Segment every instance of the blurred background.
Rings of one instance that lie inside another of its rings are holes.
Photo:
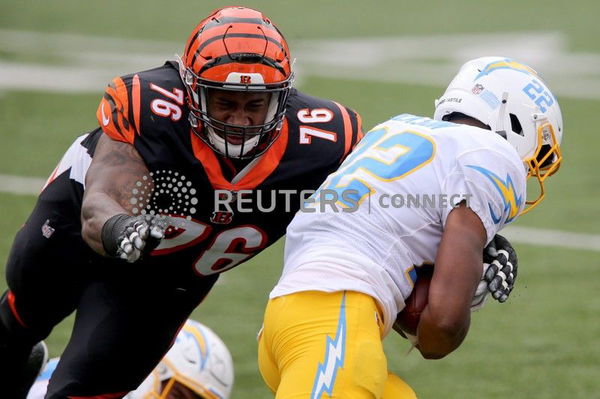
[[[506,235],[513,240],[519,254],[520,266],[516,290],[507,304],[490,303],[473,317],[471,331],[461,348],[444,360],[426,361],[395,333],[385,339],[390,369],[410,383],[421,398],[588,398],[600,396],[600,294],[600,207],[600,174],[596,165],[600,140],[597,124],[600,111],[600,3],[592,0],[546,0],[488,2],[465,0],[416,2],[343,0],[286,2],[248,0],[241,4],[261,10],[277,24],[287,38],[295,61],[298,88],[312,95],[334,99],[362,114],[365,130],[398,113],[433,114],[433,103],[464,61],[478,56],[499,55],[513,57],[537,69],[561,103],[565,128],[563,145],[564,163],[559,173],[549,180],[547,198],[535,211],[518,220]],[[213,9],[230,4],[213,1],[126,1],[106,0],[101,2],[4,0],[0,4],[0,232],[0,267],[2,271],[15,233],[29,215],[39,189],[73,139],[97,126],[95,111],[106,84],[112,77],[158,66],[181,51],[192,28]],[[264,305],[281,269],[282,249],[281,241],[246,264],[224,274],[210,296],[193,315],[216,331],[231,349],[237,371],[233,399],[271,397],[260,378],[256,362],[256,334],[261,324]],[[59,356],[68,339],[72,317],[56,328],[48,341],[52,356]],[[143,328],[160,328],[158,315]],[[0,289],[7,288],[2,277]]]

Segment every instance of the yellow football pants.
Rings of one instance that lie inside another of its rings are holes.
[[[381,315],[373,298],[364,294],[350,291],[330,293],[311,291],[292,294],[270,300],[265,313],[263,330],[259,338],[259,365],[264,381],[275,394],[277,399],[368,399],[416,399],[414,391],[401,379],[389,373],[381,339]]]

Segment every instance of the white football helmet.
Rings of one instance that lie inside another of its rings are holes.
[[[175,343],[159,364],[136,391],[143,395],[142,398],[167,399],[176,382],[188,388],[204,399],[229,399],[234,381],[234,369],[231,354],[223,342],[212,330],[200,323],[189,319],[177,336]]]
[[[536,199],[527,201],[528,206],[522,213],[526,213],[539,203],[544,197],[544,180],[558,170],[562,159],[560,148],[563,132],[563,125],[561,111],[557,101],[544,82],[532,68],[505,57],[481,57],[465,63],[451,82],[442,97],[435,102],[434,120],[446,120],[452,113],[459,113],[477,119],[505,138],[516,150],[528,169],[528,177],[536,176],[540,186],[540,192]]]

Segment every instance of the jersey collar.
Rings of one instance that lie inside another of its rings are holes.
[[[214,151],[190,130],[192,148],[195,156],[200,162],[204,168],[213,189],[236,191],[243,190],[250,190],[255,188],[259,185],[276,169],[280,162],[287,147],[288,139],[288,124],[285,118],[279,136],[266,152],[252,161],[245,167],[230,181],[225,178],[219,161]]]

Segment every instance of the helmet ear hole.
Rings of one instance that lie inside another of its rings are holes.
[[[522,126],[517,116],[516,115],[511,113],[509,115],[511,123],[511,128],[513,132],[518,134],[522,136],[524,136]]]

